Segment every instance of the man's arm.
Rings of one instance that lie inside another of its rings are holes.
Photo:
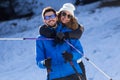
[[[80,59],[84,55],[83,48],[79,40],[75,39],[70,40],[70,44],[72,44],[74,46],[74,48],[73,47],[71,47],[71,51],[70,51],[73,54],[73,60],[77,60]],[[79,50],[80,52],[76,51]],[[76,48],[76,49],[75,48]]]
[[[41,68],[45,68],[44,63],[45,62],[43,62],[45,58],[44,57],[44,49],[42,45],[42,41],[38,40],[36,40],[36,64]]]

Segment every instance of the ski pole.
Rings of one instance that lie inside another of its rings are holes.
[[[75,67],[72,61],[69,62],[75,72],[75,73],[77,76],[79,80],[82,80],[82,78]]]
[[[52,40],[54,39],[48,38],[0,38],[0,40]]]
[[[47,69],[47,80],[50,80],[50,69]]]
[[[109,76],[96,65],[95,66],[95,62],[94,64],[91,60],[81,53],[81,51],[76,48],[70,43],[66,40],[64,38],[64,40],[67,44],[73,48],[79,53],[90,63],[99,71],[106,77],[110,80],[111,80],[113,79]]]
[[[64,39],[65,42],[73,48],[79,53],[90,63],[99,71],[106,77],[110,80],[111,80],[113,79],[109,76],[96,65],[94,65],[96,64],[89,60],[91,59],[88,58],[84,55],[76,48],[70,43]],[[0,40],[52,40],[54,39],[48,38],[0,38]]]

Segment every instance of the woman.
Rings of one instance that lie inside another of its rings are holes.
[[[72,29],[72,31],[61,33],[56,33],[51,31],[47,26],[48,25],[42,25],[44,26],[40,27],[40,31],[39,29],[40,34],[45,36],[49,38],[55,38],[55,41],[56,39],[58,43],[59,41],[60,43],[63,39],[67,39],[72,38],[79,39],[81,36],[84,30],[84,28],[79,24],[78,23],[75,17],[74,16],[74,12],[75,8],[71,3],[67,3],[65,4],[64,4],[62,8],[59,10],[57,14],[58,14],[58,22],[60,22],[64,25],[62,26],[67,26],[67,28]],[[79,62],[79,65],[82,69],[84,80],[86,80],[85,68],[83,62],[81,62],[83,61]],[[57,39],[56,38],[57,37]]]

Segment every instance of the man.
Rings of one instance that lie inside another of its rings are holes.
[[[76,50],[69,46],[66,42],[62,42],[61,44],[57,44],[53,41],[55,40],[47,40],[49,41],[45,40],[44,41],[38,40],[36,42],[36,60],[37,64],[40,68],[44,68],[48,70],[48,74],[49,74],[47,78],[47,79],[52,80],[79,80],[78,75],[77,76],[74,70],[71,66],[70,63],[72,63],[78,72],[79,76],[82,74],[82,70],[81,69],[77,63],[77,60],[82,57],[83,51],[80,41],[77,39],[67,39],[67,41],[69,41],[72,45],[73,43],[75,47],[81,51],[81,54],[76,51]],[[53,8],[48,7],[43,10],[43,15],[44,23],[45,21],[46,25],[48,25],[51,30],[51,31],[55,32],[59,33],[57,32],[61,32],[72,31],[66,27],[64,27],[61,23],[57,23],[57,19],[58,19],[56,15],[56,13]],[[40,36],[37,38],[47,38],[44,36]]]

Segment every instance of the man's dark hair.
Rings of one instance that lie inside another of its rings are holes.
[[[45,13],[52,11],[54,13],[55,13],[56,16],[56,12],[53,8],[49,7],[47,7],[43,9],[42,14],[42,15],[43,20],[44,18]]]

